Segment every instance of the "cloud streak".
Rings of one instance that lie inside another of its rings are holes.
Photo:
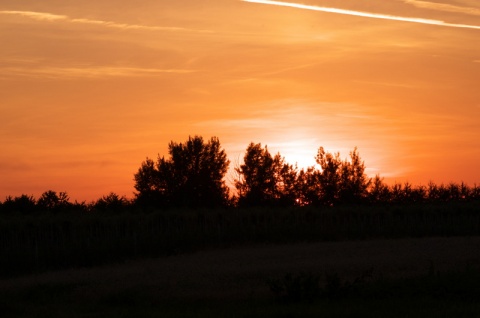
[[[296,3],[278,1],[264,0],[240,0],[246,2],[262,4],[279,6],[295,8],[299,9],[332,13],[354,16],[378,19],[392,20],[397,21],[416,23],[423,24],[458,28],[479,29],[480,31],[480,25],[473,25],[450,23],[439,20],[427,19],[412,17],[407,17],[383,14],[372,13],[368,12],[350,10],[328,7],[323,7],[312,5],[308,5]]]
[[[39,21],[54,22],[66,22],[78,24],[83,24],[92,25],[110,28],[126,30],[138,30],[161,31],[177,31],[190,32],[209,33],[212,31],[206,30],[197,30],[179,27],[152,26],[135,24],[131,24],[119,23],[110,21],[98,20],[79,18],[72,18],[68,16],[64,15],[59,15],[50,13],[29,11],[0,11],[0,14],[7,15],[13,15],[28,18]]]
[[[37,12],[29,11],[0,11],[0,14],[9,15],[15,15],[24,17],[40,21],[52,21],[67,20],[68,18],[67,16],[63,15],[59,15],[48,13]]]
[[[426,1],[410,0],[403,0],[404,3],[412,5],[419,8],[429,9],[448,12],[459,13],[471,15],[480,16],[480,9],[468,7],[464,7],[447,4]]]
[[[147,68],[125,67],[111,67],[105,66],[103,67],[61,67],[25,68],[17,68],[13,67],[7,68],[0,68],[2,76],[0,78],[5,77],[8,75],[45,78],[56,78],[60,77],[65,78],[89,78],[112,77],[134,77],[155,76],[159,76],[163,74],[187,74],[197,72],[196,70],[182,69],[165,69]]]

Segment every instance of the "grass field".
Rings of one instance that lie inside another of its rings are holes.
[[[342,206],[330,208],[274,208],[195,210],[135,211],[120,213],[71,213],[22,216],[9,215],[0,219],[0,310],[1,317],[277,317],[480,317],[480,212],[478,201],[443,204],[431,204],[375,206]]]
[[[165,256],[219,248],[249,246],[257,244],[278,244],[327,241],[366,240],[389,238],[466,236],[480,235],[480,210],[478,202],[462,202],[464,203],[378,206],[342,206],[330,208],[269,208],[198,210],[171,210],[150,212],[98,213],[75,213],[49,214],[34,216],[10,216],[0,218],[0,278],[58,269],[103,265],[137,259]]]
[[[480,310],[480,236],[393,239],[285,244],[261,244],[232,248],[219,248],[166,257],[129,261],[120,264],[55,271],[0,280],[0,309],[3,317],[242,317],[434,317],[479,317]],[[289,272],[292,276],[304,274],[319,278],[319,294],[310,302],[300,298],[298,302],[277,299],[267,283],[273,280],[282,281]],[[334,285],[330,277],[336,277]]]

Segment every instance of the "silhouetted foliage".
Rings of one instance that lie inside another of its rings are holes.
[[[238,176],[235,181],[238,196],[237,200],[238,206],[261,206],[268,205],[291,206],[296,205],[301,206],[314,205],[331,206],[341,204],[418,204],[430,202],[459,202],[469,200],[478,200],[480,196],[480,190],[476,185],[469,187],[463,183],[459,184],[437,185],[430,183],[426,186],[414,186],[410,183],[386,185],[380,175],[370,179],[365,172],[365,166],[356,148],[350,152],[349,159],[342,160],[339,153],[329,153],[321,146],[315,158],[318,165],[299,170],[295,167],[285,162],[279,153],[273,157],[269,152],[267,146],[251,143],[247,148],[244,158],[244,163],[235,168]]]
[[[340,190],[341,174],[340,174],[342,163],[339,153],[332,154],[325,151],[323,147],[320,147],[316,157],[316,162],[320,165],[321,171],[314,173],[315,178],[321,187],[317,188],[321,191],[317,194],[320,197],[322,202],[327,205],[333,205],[339,201],[340,197]]]
[[[340,201],[344,203],[359,203],[365,200],[368,193],[368,189],[371,183],[371,178],[368,178],[365,172],[365,164],[361,159],[356,147],[350,154],[350,161],[347,160],[342,162],[340,172],[340,194],[339,192]]]
[[[56,213],[66,211],[71,208],[71,204],[69,201],[69,195],[65,192],[61,192],[58,194],[52,190],[48,190],[42,194],[37,203],[40,210],[50,212]]]
[[[298,197],[297,180],[297,168],[285,162],[285,159],[278,154],[272,157],[266,145],[263,149],[260,143],[257,144],[251,143],[247,148],[243,164],[235,169],[239,177],[234,183],[238,193],[238,205],[243,206],[266,205],[294,205]]]
[[[378,175],[376,175],[371,182],[370,185],[368,192],[368,202],[371,203],[386,203],[390,201],[390,191],[388,186],[384,183],[383,178],[382,178]]]
[[[130,203],[127,198],[123,196],[119,196],[118,194],[111,192],[111,193],[99,199],[94,203],[92,207],[94,211],[105,212],[115,213],[119,213],[125,211],[129,207]]]
[[[238,191],[237,210],[192,211],[188,208],[207,207],[223,207],[231,203],[224,178],[229,162],[216,137],[206,142],[197,135],[183,143],[169,143],[169,158],[159,156],[156,162],[147,158],[135,174],[136,199],[132,201],[113,192],[91,203],[71,203],[66,192],[45,191],[37,201],[33,196],[7,197],[0,205],[1,218],[0,227],[0,274],[23,273],[75,266],[84,266],[120,261],[131,258],[160,256],[203,248],[221,247],[238,244],[409,237],[475,235],[479,233],[479,215],[480,187],[453,183],[436,185],[432,181],[426,186],[415,186],[409,183],[387,185],[379,175],[371,179],[365,175],[365,166],[355,148],[347,159],[341,161],[339,153],[331,154],[320,147],[316,157],[317,165],[301,170],[290,164],[278,153],[273,157],[266,146],[252,143],[248,146],[243,163],[235,168],[238,175],[235,185]],[[296,300],[310,300],[318,291],[316,277],[298,276],[286,276],[284,280],[272,281],[270,287],[281,299]],[[333,277],[327,284],[327,294],[335,295],[346,290]],[[132,213],[145,210],[148,214]],[[173,208],[168,211],[159,208]]]
[[[142,164],[134,176],[135,184],[135,188],[138,192],[136,195],[136,200],[137,204],[144,206],[148,205],[155,206],[159,206],[164,205],[161,199],[166,197],[165,186],[162,186],[160,183],[159,173],[155,165],[155,162],[151,159],[147,158]]]
[[[23,195],[13,198],[10,196],[8,196],[3,203],[2,206],[3,211],[8,214],[17,214],[26,215],[33,214],[37,212],[37,207],[35,198],[31,195],[21,194]]]
[[[297,195],[296,204],[301,205],[325,205],[330,206],[342,203],[348,204],[365,202],[368,196],[368,191],[372,180],[365,175],[365,165],[361,160],[356,148],[350,153],[350,160],[341,161],[339,152],[334,154],[325,151],[324,147],[320,147],[315,159],[320,168],[310,167],[297,172],[295,189]],[[381,184],[381,180],[377,180],[377,186]]]
[[[142,164],[135,176],[136,202],[141,205],[162,206],[213,207],[226,206],[229,201],[229,192],[224,180],[229,164],[225,151],[221,149],[219,139],[214,136],[206,143],[201,136],[190,137],[185,143],[176,143],[172,141],[169,145],[169,152],[170,158],[159,157],[155,164],[149,157]]]
[[[298,171],[297,167],[290,164],[286,163],[284,158],[278,154],[274,157],[275,177],[276,182],[275,187],[275,199],[277,204],[281,206],[289,206],[298,205],[299,190],[298,183]]]
[[[235,185],[237,189],[239,197],[238,201],[240,206],[264,205],[272,203],[275,193],[275,183],[276,185],[274,160],[266,147],[262,148],[260,143],[256,144],[250,143],[246,150],[246,153],[244,157],[244,163],[237,169],[237,173],[241,176],[242,180],[236,180]]]
[[[169,142],[169,158],[158,157],[157,161],[147,158],[134,175],[136,193],[133,201],[112,193],[88,204],[81,202],[71,203],[67,192],[44,191],[37,201],[33,196],[24,194],[16,197],[7,197],[0,205],[0,214],[5,215],[30,215],[42,213],[111,211],[111,212],[144,210],[151,211],[156,208],[185,207],[193,208],[202,207],[212,208],[229,206],[235,204],[240,207],[265,206],[330,206],[346,204],[421,204],[459,202],[480,200],[480,188],[475,184],[472,188],[464,183],[437,184],[430,182],[425,186],[421,185],[415,186],[410,183],[387,185],[379,175],[369,179],[365,172],[365,165],[355,147],[347,159],[342,160],[339,153],[331,153],[320,147],[315,158],[317,165],[299,170],[296,166],[287,163],[280,153],[272,156],[267,147],[260,144],[250,143],[247,148],[242,163],[234,168],[237,175],[233,182],[238,194],[233,198],[229,198],[229,191],[224,179],[229,163],[225,152],[221,147],[218,138],[214,137],[206,142],[199,136],[195,136],[182,143]]]
[[[371,183],[371,179],[365,174],[365,166],[358,153],[356,147],[350,154],[350,160],[341,161],[339,152],[334,154],[325,151],[323,147],[320,147],[316,157],[316,162],[320,167],[320,171],[309,169],[312,175],[309,179],[313,187],[312,194],[316,194],[319,198],[311,198],[311,201],[320,203],[330,206],[340,203],[346,203],[348,204],[364,202],[367,197],[369,187]]]

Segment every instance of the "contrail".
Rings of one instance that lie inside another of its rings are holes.
[[[439,20],[427,19],[411,17],[406,17],[382,14],[373,13],[358,11],[318,6],[278,1],[268,0],[240,0],[246,2],[263,4],[280,6],[289,7],[307,10],[326,12],[347,15],[371,18],[391,20],[424,24],[459,28],[480,29],[480,26],[476,25],[472,25],[451,23]]]

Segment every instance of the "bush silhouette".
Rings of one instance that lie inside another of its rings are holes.
[[[226,206],[229,202],[229,192],[224,180],[229,164],[225,151],[221,148],[219,139],[215,137],[206,142],[199,136],[191,137],[184,143],[176,143],[172,141],[169,145],[169,158],[159,157],[156,163],[148,158],[142,164],[135,176],[136,202],[141,205],[148,205],[168,207],[172,206],[201,207],[213,207]]]
[[[42,211],[52,212],[55,213],[68,210],[71,206],[71,203],[69,201],[69,195],[65,192],[61,192],[58,194],[52,190],[48,190],[42,194],[37,203],[37,204]]]
[[[35,198],[31,195],[21,194],[23,195],[13,198],[9,195],[5,200],[2,205],[2,210],[9,214],[15,214],[28,215],[36,213],[38,211],[37,206],[37,202]]]
[[[115,193],[111,192],[111,193],[99,199],[94,203],[92,207],[95,211],[106,212],[112,212],[117,213],[122,212],[129,206],[129,202],[126,198]]]
[[[238,205],[243,206],[266,205],[294,205],[297,198],[297,170],[291,165],[286,163],[284,159],[278,154],[272,157],[266,145],[263,149],[260,143],[255,144],[251,143],[247,148],[243,164],[236,168],[236,172],[240,177],[235,182],[235,186],[238,192]]]

